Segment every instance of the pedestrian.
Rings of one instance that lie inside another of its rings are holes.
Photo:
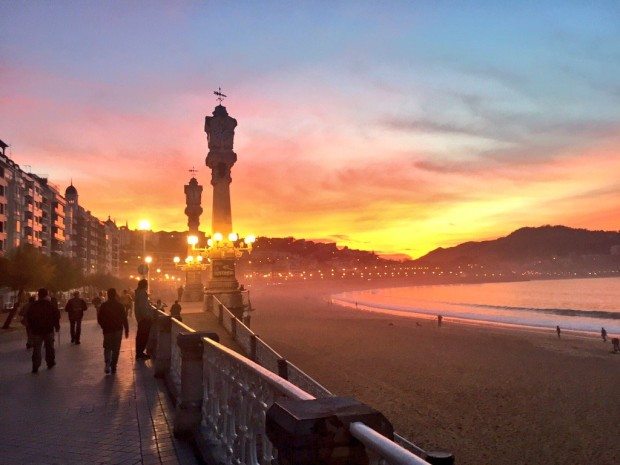
[[[437,317],[438,327],[441,327],[442,325],[443,316],[442,315],[438,315]]]
[[[80,345],[81,329],[81,325],[84,313],[88,307],[84,299],[80,298],[80,294],[79,291],[75,291],[72,298],[66,303],[65,310],[68,314],[70,325],[71,343],[73,344]]]
[[[38,300],[30,305],[27,315],[28,326],[30,329],[33,347],[32,362],[32,373],[36,373],[41,364],[41,349],[43,344],[45,347],[45,358],[48,369],[50,369],[56,364],[55,360],[54,339],[54,330],[60,332],[60,313],[57,307],[55,309],[49,299],[47,289],[42,288],[38,290]]]
[[[181,285],[177,290],[178,300],[181,301],[182,301],[182,297],[184,292],[184,287]]]
[[[103,302],[103,300],[101,292],[98,292],[92,300],[91,302],[95,308],[98,314],[99,309],[101,306]]]
[[[138,325],[136,335],[136,359],[148,359],[149,357],[143,352],[146,348],[154,316],[155,307],[150,303],[148,296],[148,281],[145,279],[141,279],[138,283],[135,293],[134,308],[134,312]]]
[[[130,317],[132,313],[133,302],[133,298],[132,298],[130,293],[126,288],[123,292],[122,296],[120,297],[120,301],[124,306],[128,317]]]
[[[110,288],[107,292],[107,300],[101,306],[97,315],[97,320],[103,331],[103,341],[105,370],[105,374],[116,373],[123,331],[124,328],[125,338],[128,338],[129,330],[127,315],[124,305],[118,300],[115,288]]]
[[[171,306],[170,311],[171,316],[179,321],[182,321],[181,312],[182,308],[178,300],[175,300],[174,304]]]
[[[23,305],[19,311],[19,315],[21,318],[21,322],[24,326],[26,330],[27,340],[26,344],[26,348],[29,349],[33,347],[32,340],[32,336],[28,324],[27,315],[31,304],[35,302],[35,297],[29,296],[27,302]]]
[[[605,328],[603,326],[601,329],[601,335],[603,342],[606,342],[607,338],[607,332]]]
[[[561,338],[561,329],[559,325],[556,326],[556,331],[558,338]]]

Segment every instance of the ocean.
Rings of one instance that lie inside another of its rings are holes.
[[[390,288],[348,292],[331,296],[334,303],[360,310],[402,314],[420,314],[435,317],[440,314],[447,319],[454,318],[482,323],[525,326],[554,329],[557,325],[566,330],[600,333],[601,327],[605,327],[610,336],[620,334],[620,277],[606,278],[549,280],[495,283],[435,285]]]

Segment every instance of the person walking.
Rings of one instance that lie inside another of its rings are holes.
[[[182,308],[178,300],[175,300],[174,304],[171,306],[170,311],[171,316],[179,321],[182,321],[181,312]]]
[[[97,313],[98,313],[101,306],[103,302],[103,296],[101,292],[98,292],[92,300],[91,302],[95,308]]]
[[[177,293],[178,299],[181,302],[184,291],[184,287],[182,285],[177,289]]]
[[[105,374],[116,373],[122,338],[123,328],[126,340],[129,335],[129,328],[126,310],[123,304],[118,300],[116,291],[113,287],[107,290],[107,301],[103,302],[97,315],[97,320],[103,332],[103,342],[105,369]]]
[[[601,335],[603,342],[606,342],[607,340],[607,332],[605,328],[603,326],[601,329]]]
[[[148,359],[149,357],[143,352],[146,348],[154,316],[155,307],[150,303],[148,296],[148,281],[145,279],[141,279],[138,283],[135,293],[134,308],[134,312],[138,325],[136,335],[136,359]]]
[[[123,292],[122,296],[120,297],[120,301],[124,306],[128,317],[130,317],[132,313],[133,302],[133,298],[132,298],[130,293],[126,288]]]
[[[47,289],[42,288],[38,290],[38,300],[30,305],[27,315],[27,320],[31,333],[33,347],[32,362],[32,373],[37,373],[41,363],[41,353],[42,345],[45,345],[45,358],[48,370],[55,366],[54,331],[60,332],[60,313],[58,309],[53,306],[49,299]]]
[[[557,325],[556,328],[556,332],[559,339],[561,338],[561,329],[559,325]]]
[[[78,345],[80,344],[81,330],[81,325],[84,313],[88,307],[84,299],[80,298],[80,293],[77,291],[73,293],[73,297],[68,301],[65,307],[65,310],[68,314],[70,325],[71,343]]]

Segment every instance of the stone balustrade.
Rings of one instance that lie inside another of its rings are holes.
[[[325,388],[266,344],[214,297],[210,295],[210,302],[205,301],[205,309],[213,312],[247,354],[248,358],[220,344],[216,333],[201,333],[160,312],[157,317],[157,348],[153,364],[156,376],[164,377],[175,403],[174,433],[179,437],[191,437],[207,463],[239,465],[309,464],[343,465],[347,464],[394,465],[454,464],[453,455],[444,453],[428,453],[394,434],[390,423],[378,412],[354,399],[335,397]]]

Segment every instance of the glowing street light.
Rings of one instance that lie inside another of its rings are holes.
[[[153,259],[151,256],[146,256],[144,259],[145,263],[148,264],[152,263]]]
[[[247,244],[251,244],[255,242],[256,239],[254,235],[249,235],[244,238],[244,242]]]
[[[213,235],[213,240],[216,240],[214,241],[219,242],[223,240],[223,236],[222,233],[218,232],[215,232]]]
[[[197,245],[199,240],[198,236],[194,235],[191,235],[187,237],[187,243],[193,247],[195,247],[196,243]]]
[[[234,242],[238,240],[238,234],[233,232],[232,232],[228,235],[228,239],[230,242]]]
[[[173,258],[173,262],[176,264],[180,263],[180,257],[176,256]]]

